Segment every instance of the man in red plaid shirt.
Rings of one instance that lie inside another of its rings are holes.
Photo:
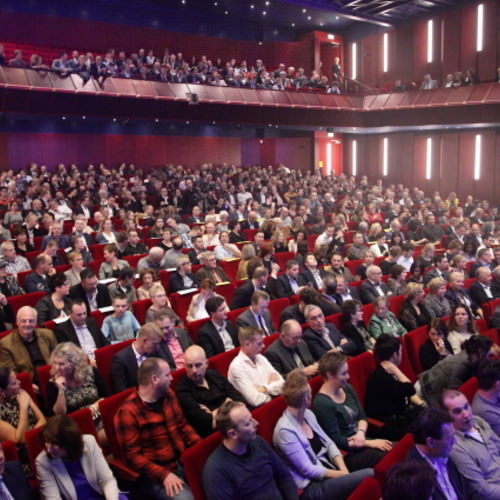
[[[178,403],[176,396],[170,388],[172,378],[168,363],[160,358],[147,358],[140,366],[138,372],[138,389],[127,398],[116,414],[114,422],[118,441],[129,466],[141,474],[138,483],[142,495],[149,500],[194,500],[191,490],[184,480],[179,464],[179,459],[183,451],[200,440],[199,436],[187,422]]]

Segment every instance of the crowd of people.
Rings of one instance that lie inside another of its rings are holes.
[[[485,200],[426,194],[419,189],[347,177],[260,166],[202,165],[196,170],[171,165],[144,172],[133,165],[85,167],[59,165],[53,171],[33,163],[23,170],[0,172],[0,209],[3,220],[0,249],[0,311],[5,330],[16,327],[0,339],[0,439],[14,440],[22,451],[25,431],[44,425],[45,450],[36,461],[42,495],[50,498],[57,490],[71,499],[80,485],[107,498],[124,497],[103,461],[95,440],[80,435],[65,415],[85,406],[91,410],[100,444],[107,443],[98,403],[112,393],[136,387],[115,416],[116,437],[127,464],[140,475],[133,488],[144,498],[192,499],[179,462],[184,450],[219,429],[223,442],[206,463],[202,481],[208,499],[283,498],[346,498],[408,431],[415,433],[413,458],[431,466],[425,486],[446,491],[447,498],[498,499],[500,492],[500,439],[498,435],[499,362],[488,359],[500,350],[475,324],[484,321],[484,304],[500,297],[500,218],[497,207]],[[428,339],[419,349],[422,372],[414,385],[402,367],[401,336],[429,324]],[[251,411],[282,395],[287,407],[274,429],[273,446],[257,436]],[[349,383],[348,358],[372,351],[379,364],[367,380],[365,404]],[[96,367],[95,349],[125,341],[110,365],[112,388]],[[479,389],[474,404],[474,418],[458,387],[472,375],[479,375]],[[235,353],[226,375],[208,368],[210,357],[230,351]],[[9,297],[45,291],[34,307],[26,305],[13,312]],[[35,400],[19,387],[18,372],[31,373],[35,386]],[[192,298],[186,311],[176,308],[171,298],[180,292]],[[278,323],[270,308],[271,300],[293,298],[280,312]],[[48,387],[41,391],[38,368],[51,364]],[[151,300],[143,322],[136,319],[136,303]],[[100,327],[92,313],[103,308],[111,309]],[[314,395],[308,380],[319,375],[323,381]],[[186,369],[173,388],[171,370]],[[367,426],[368,416],[382,422],[377,430]],[[492,312],[491,326],[498,326],[499,313]],[[187,333],[194,321],[198,324],[194,338]],[[392,308],[393,297],[401,299],[399,311]],[[393,472],[407,474],[411,462]],[[367,307],[374,307],[372,316],[362,316]],[[279,333],[265,349],[266,337]]]
[[[155,54],[153,50],[139,49],[136,53],[128,54],[124,51],[110,49],[103,54],[95,54],[91,52],[63,51],[52,61],[45,63],[40,55],[34,53],[26,61],[21,49],[16,49],[11,59],[5,53],[4,47],[0,43],[0,65],[21,68],[29,68],[37,70],[52,70],[62,75],[77,74],[86,82],[92,77],[101,83],[108,77],[158,81],[163,82],[201,84],[242,88],[281,90],[298,89],[318,89],[330,93],[340,93],[341,81],[334,72],[331,79],[326,75],[313,71],[308,75],[303,67],[287,66],[282,62],[275,68],[267,68],[263,60],[257,59],[254,64],[249,64],[246,60],[238,61],[234,58],[225,62],[221,58],[211,59],[206,56],[187,58],[182,52],[172,53],[167,47],[161,55]]]

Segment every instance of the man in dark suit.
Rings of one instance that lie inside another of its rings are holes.
[[[89,232],[91,228],[87,226],[87,219],[82,215],[78,215],[75,217],[75,221],[72,233],[72,235],[77,235],[82,237],[85,241],[87,248],[94,243],[92,236]]]
[[[268,272],[265,267],[259,266],[254,271],[251,279],[248,279],[243,285],[236,289],[232,299],[230,309],[236,309],[249,306],[251,301],[252,294],[258,290],[264,290],[268,277]]]
[[[454,428],[451,419],[447,413],[441,410],[432,408],[425,408],[419,414],[412,426],[412,432],[415,445],[409,450],[407,458],[417,461],[433,468],[436,473],[434,483],[434,488],[431,500],[446,500],[450,498],[457,498],[457,500],[475,499],[479,500],[480,496],[472,492],[468,481],[459,471],[449,456],[454,442]]]
[[[494,289],[491,285],[492,281],[492,275],[491,270],[487,267],[479,267],[476,271],[476,275],[477,281],[473,283],[469,289],[469,295],[474,302],[480,306],[489,301],[500,297],[499,291]]]
[[[259,224],[256,212],[252,210],[248,212],[248,215],[246,220],[242,221],[241,225],[241,229],[243,230],[252,229],[257,229],[259,228]]]
[[[137,375],[138,369],[142,362],[149,357],[162,357],[159,352],[158,348],[162,340],[162,333],[154,323],[148,323],[142,326],[138,332],[136,340],[131,344],[119,351],[113,356],[111,364],[111,369],[114,391],[119,392],[130,387],[135,387],[137,384]]]
[[[236,328],[231,322],[227,320],[227,316],[228,308],[224,298],[220,296],[215,296],[208,299],[205,306],[210,318],[201,328],[198,333],[198,344],[203,347],[208,358],[209,357],[227,351],[235,347],[239,346],[238,336]]]
[[[448,276],[449,266],[448,259],[446,253],[440,253],[442,254],[435,255],[433,259],[434,263],[434,267],[424,275],[424,283],[426,287],[432,279],[437,277],[442,279],[446,281]]]
[[[24,286],[27,293],[42,291],[50,293],[50,290],[48,284],[48,276],[55,274],[55,270],[53,266],[52,259],[49,255],[40,254],[35,257],[33,264],[34,271],[26,276]]]
[[[107,307],[112,305],[111,298],[108,289],[105,285],[98,283],[98,279],[95,272],[92,268],[84,268],[80,274],[81,279],[81,283],[73,286],[70,290],[70,298],[74,300],[81,301],[86,305],[87,313],[90,314],[90,312],[103,307]]]
[[[248,326],[261,330],[265,336],[270,335],[276,331],[272,323],[271,315],[268,309],[270,298],[269,294],[262,290],[256,290],[251,297],[251,303],[248,309],[239,315],[236,321],[237,328]]]
[[[204,223],[200,208],[198,205],[194,205],[192,209],[192,215],[186,218],[188,219],[185,221],[189,224],[193,224]]]
[[[375,265],[368,266],[366,273],[367,275],[367,280],[362,283],[360,289],[360,297],[363,304],[368,304],[373,303],[376,298],[380,296],[387,296],[391,294],[386,284],[382,282],[382,273],[381,268]]]
[[[336,280],[337,282],[336,289],[336,293],[333,295],[336,300],[337,304],[341,305],[344,301],[349,300],[359,300],[359,294],[357,288],[352,286],[349,286],[344,276],[337,276]]]
[[[275,287],[276,293],[276,298],[288,297],[295,294],[299,291],[300,286],[298,282],[299,270],[299,263],[293,259],[289,259],[286,264],[286,272],[282,275],[278,276]]]
[[[14,499],[31,500],[35,498],[27,477],[19,462],[15,461],[6,462],[6,460],[2,444],[0,442],[0,498],[4,499]]]
[[[304,342],[302,329],[300,325],[296,320],[291,319],[286,321],[281,325],[279,338],[274,341],[266,350],[264,354],[268,359],[276,370],[285,378],[288,373],[297,368],[301,368],[307,376],[315,376],[318,372],[318,364],[314,359],[306,343]]]
[[[351,272],[347,267],[343,265],[343,259],[342,254],[338,252],[334,252],[331,256],[330,261],[331,267],[330,272],[337,276],[344,276],[348,282],[354,281],[354,277]]]
[[[174,293],[179,291],[197,287],[196,282],[195,276],[191,273],[192,267],[191,262],[188,257],[188,256],[184,255],[177,258],[176,261],[176,272],[172,273],[169,279],[169,285],[168,289],[169,293]]]
[[[317,290],[322,289],[323,285],[322,281],[326,272],[322,269],[318,269],[317,259],[313,253],[309,253],[305,255],[304,263],[305,269],[300,273],[299,278],[299,285],[304,286],[310,284]]]
[[[54,332],[56,338],[58,342],[72,342],[83,349],[91,359],[93,359],[95,349],[110,344],[99,328],[94,318],[87,316],[87,309],[84,301],[74,300],[71,305],[69,319],[60,324],[55,327]]]
[[[160,331],[162,335],[161,341],[157,348],[157,356],[167,361],[172,371],[184,367],[184,360],[183,353],[193,342],[186,331],[180,328],[175,328],[176,320],[176,315],[167,311],[164,311],[156,313],[154,323]]]
[[[315,360],[319,360],[324,353],[334,349],[348,355],[353,355],[357,353],[357,348],[354,342],[341,334],[334,325],[325,321],[325,317],[320,307],[315,305],[307,305],[304,310],[304,314],[308,325],[304,332],[304,340],[308,346],[311,353]]]
[[[200,255],[204,252],[206,252],[206,248],[205,248],[203,239],[201,235],[192,237],[192,241],[193,247],[188,253],[188,257],[193,265],[197,265],[201,263],[199,259]]]

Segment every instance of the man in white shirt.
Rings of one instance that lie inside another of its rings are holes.
[[[334,236],[334,233],[335,229],[333,224],[327,224],[324,232],[318,236],[315,242],[315,250],[318,250],[321,246],[330,244]]]
[[[238,391],[240,391],[249,405],[253,407],[256,407],[268,402],[275,396],[280,395],[284,380],[271,364],[261,353],[264,347],[263,336],[256,328],[248,327],[244,327],[239,330],[239,340],[241,347],[239,354],[234,358],[229,367],[228,374],[228,379]]]

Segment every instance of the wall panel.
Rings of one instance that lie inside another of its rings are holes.
[[[479,181],[474,181],[474,148],[476,131],[456,132],[436,132],[428,134],[410,132],[385,135],[389,138],[389,172],[383,184],[402,183],[408,187],[419,187],[428,194],[437,191],[446,196],[450,191],[455,191],[462,199],[467,193],[482,199],[488,199],[497,204],[500,199],[500,176],[498,166],[500,162],[500,129],[480,131],[482,138],[482,160],[481,177]],[[358,176],[367,175],[372,182],[382,177],[382,143],[384,135],[345,135],[345,143],[350,144],[345,155],[343,172],[347,175],[351,175],[351,163],[350,146],[352,139],[356,139],[358,144]],[[425,180],[426,154],[426,143],[428,136],[433,138],[433,172],[431,181]]]

